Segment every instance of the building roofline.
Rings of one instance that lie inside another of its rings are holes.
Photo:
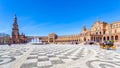
[[[110,24],[113,24],[120,23],[120,21],[116,21],[118,22],[113,22]]]

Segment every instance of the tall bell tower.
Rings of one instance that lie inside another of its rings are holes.
[[[12,39],[13,43],[19,43],[19,31],[18,27],[16,14],[15,13],[14,20],[12,31]]]

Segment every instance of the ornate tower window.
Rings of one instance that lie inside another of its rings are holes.
[[[105,34],[105,31],[103,31],[103,34]]]
[[[101,31],[100,34],[101,36]]]
[[[116,40],[118,40],[118,36],[116,34],[115,39]]]

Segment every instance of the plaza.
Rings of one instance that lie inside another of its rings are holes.
[[[77,45],[64,44],[56,44],[40,45],[22,44],[14,44],[10,46],[6,45],[1,45],[0,48],[0,68],[119,68],[120,66],[120,54],[113,50],[106,50],[102,49],[97,45],[85,45],[81,44]],[[119,49],[120,48],[116,49],[119,50]]]

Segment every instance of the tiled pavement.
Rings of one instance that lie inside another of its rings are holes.
[[[59,64],[63,64],[67,63],[67,60],[71,60],[71,62],[76,60],[80,58],[80,57],[84,57],[82,56],[83,54],[84,53],[80,52],[84,50],[84,48],[82,48],[74,46],[69,46],[68,48],[63,46],[62,47],[60,46],[53,46],[51,47],[46,47],[44,48],[38,47],[34,49],[33,50],[30,54],[27,59],[24,63],[24,64],[21,65],[21,68],[35,68],[33,67],[42,68],[49,68],[53,66],[54,65]]]
[[[114,52],[115,51],[109,51],[101,49],[98,47],[93,46],[89,46],[71,45],[20,45],[22,46],[19,45],[15,46],[10,46],[12,47],[5,46],[0,48],[0,68],[120,68],[120,56],[119,54]]]

